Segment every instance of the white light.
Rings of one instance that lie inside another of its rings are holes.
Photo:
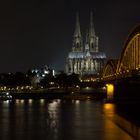
[[[32,104],[32,99],[29,99],[29,104]]]
[[[90,96],[87,96],[88,101],[90,98]]]
[[[44,71],[45,74],[49,74],[49,71],[45,70]]]
[[[24,100],[19,101],[23,104],[24,102]]]
[[[8,91],[6,94],[7,95],[9,95]]]
[[[51,85],[55,84],[53,83],[55,82],[50,82]]]
[[[102,87],[103,90],[107,90],[106,89],[105,85],[104,87]]]
[[[78,100],[76,100],[76,104],[79,104],[81,102]]]
[[[58,104],[56,101],[52,101],[54,102],[50,103],[48,107],[49,107],[49,110],[54,110],[54,108],[56,108]]]
[[[76,88],[79,88],[78,84],[77,86],[76,84]]]
[[[20,101],[18,98],[16,101],[17,105]]]
[[[4,103],[8,104],[10,101],[11,100],[8,100],[4,101]]]
[[[55,75],[55,70],[52,71],[53,75],[54,77]]]
[[[18,90],[19,89],[18,85],[16,89]]]
[[[35,73],[39,72],[37,71],[39,70],[35,69]]]
[[[43,104],[44,104],[45,100],[44,99],[40,99],[40,103]]]

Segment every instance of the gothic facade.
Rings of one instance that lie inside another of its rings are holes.
[[[72,49],[71,53],[70,51],[66,60],[66,64],[65,69],[67,74],[71,74],[73,73],[83,75],[91,75],[91,74],[95,75],[99,75],[102,70],[106,57],[105,53],[101,52],[99,52],[99,49],[98,44],[99,38],[96,36],[93,23],[93,15],[91,11],[90,18],[90,23],[88,31],[86,35],[85,42],[83,39],[80,28],[80,25],[78,13],[77,12],[76,19],[76,25],[74,34],[73,39],[73,44]]]

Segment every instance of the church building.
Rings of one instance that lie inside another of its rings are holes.
[[[73,43],[71,53],[70,51],[66,60],[66,64],[65,69],[67,74],[71,74],[73,73],[81,75],[99,75],[102,70],[104,64],[106,59],[106,57],[105,53],[99,51],[99,45],[98,47],[99,39],[97,35],[96,37],[93,21],[93,15],[91,11],[90,16],[90,21],[89,28],[85,36],[85,40],[83,40],[83,37],[81,33],[80,27],[79,16],[77,12],[76,19],[76,25],[73,37]]]

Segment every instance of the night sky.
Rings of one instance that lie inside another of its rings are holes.
[[[4,0],[0,5],[0,49],[1,47],[0,56],[0,72],[13,72],[20,71],[25,72],[29,69],[36,68],[40,68],[47,65],[57,70],[63,70],[64,68],[65,61],[69,51],[71,51],[75,21],[76,12],[78,11],[80,16],[81,29],[83,37],[85,37],[85,33],[88,27],[89,23],[89,16],[91,9],[93,12],[93,16],[95,29],[96,33],[99,37],[99,49],[107,54],[108,58],[119,58],[124,42],[129,32],[136,24],[140,22],[140,0],[131,0],[129,3],[129,0],[88,0],[33,0],[17,0],[16,3],[9,0]]]

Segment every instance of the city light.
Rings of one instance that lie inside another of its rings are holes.
[[[107,99],[112,100],[113,99],[114,89],[114,85],[112,84],[106,84],[107,90]]]

